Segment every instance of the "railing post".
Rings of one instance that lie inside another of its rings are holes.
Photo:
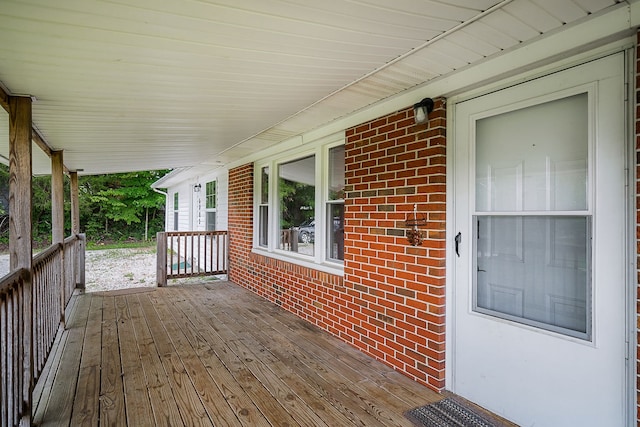
[[[79,208],[79,194],[78,171],[69,171],[70,183],[70,193],[71,215],[71,235],[80,235]]]
[[[231,266],[230,265],[230,243],[229,232],[228,231],[224,234],[224,238],[225,242],[224,243],[225,253],[224,257],[226,276],[227,274],[227,280],[229,279]]]
[[[23,272],[22,303],[23,301],[22,313],[23,317],[22,322],[23,346],[22,351],[22,367],[23,371],[22,386],[22,396],[23,408],[21,408],[22,418],[20,422],[20,427],[30,427],[32,424],[31,416],[32,402],[32,392],[35,384],[34,340],[33,319],[32,290],[32,276],[29,270],[24,269]]]
[[[66,306],[66,285],[65,281],[67,272],[65,272],[65,252],[63,243],[57,243],[58,249],[58,254],[56,258],[59,263],[57,267],[59,273],[60,283],[60,323],[64,330],[66,328],[65,310]]]
[[[19,267],[31,271],[32,265],[32,222],[31,218],[32,200],[32,102],[30,97],[9,96],[9,201],[9,234],[10,272]],[[22,332],[27,343],[23,347],[22,361],[23,371],[22,398],[23,404],[21,425],[29,425],[31,421],[31,412],[33,381],[34,376],[33,367],[32,323],[31,302],[32,298],[31,289],[31,280],[27,279],[24,289],[24,326]]]
[[[157,246],[157,285],[160,287],[166,286],[167,282],[167,238],[165,232],[158,232],[156,236]]]
[[[77,265],[76,266],[76,288],[83,290],[85,289],[86,282],[85,281],[85,262],[86,240],[86,234],[82,233],[77,235],[78,237],[78,247],[77,245],[78,252],[76,258]]]

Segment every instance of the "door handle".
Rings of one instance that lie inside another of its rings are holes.
[[[460,257],[459,248],[461,241],[461,232],[458,232],[456,236],[455,237],[455,251],[457,256]]]

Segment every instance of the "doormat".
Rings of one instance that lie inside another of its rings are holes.
[[[446,398],[435,403],[413,409],[405,413],[405,416],[417,426],[424,427],[499,427],[503,424],[501,424],[491,421],[482,416],[466,405],[451,398]]]

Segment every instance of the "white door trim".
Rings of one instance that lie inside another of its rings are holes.
[[[636,61],[637,47],[625,49],[625,69],[626,99],[625,106],[627,114],[626,130],[627,130],[626,152],[627,176],[626,195],[627,229],[626,236],[627,240],[626,244],[628,263],[626,282],[627,296],[627,311],[626,315],[627,319],[625,335],[627,343],[627,371],[625,389],[626,393],[627,423],[631,427],[637,425],[637,377],[638,373],[637,364],[637,350],[638,346],[637,333],[637,296],[638,288],[637,277],[638,273],[636,228],[638,227],[637,223],[636,184],[639,178],[636,173],[637,165],[635,125],[636,121],[636,90],[640,89],[635,86],[637,59]]]

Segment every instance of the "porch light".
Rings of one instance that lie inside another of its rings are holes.
[[[428,122],[428,114],[432,112],[434,108],[434,103],[433,99],[429,98],[424,98],[418,103],[414,104],[414,115],[416,124],[422,124]]]
[[[201,184],[195,184],[193,188],[194,192],[200,192],[201,188]]]

